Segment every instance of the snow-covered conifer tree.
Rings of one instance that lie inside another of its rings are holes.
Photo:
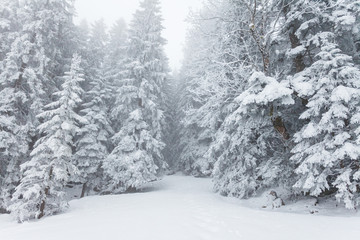
[[[119,118],[119,113],[112,110],[116,109],[116,105],[117,93],[118,89],[121,85],[121,80],[124,76],[125,67],[125,63],[127,47],[127,25],[123,19],[119,19],[112,27],[109,34],[109,41],[106,47],[106,55],[103,68],[104,66],[105,78],[106,82],[109,86],[109,94],[107,95],[105,100],[110,111],[110,117],[112,124],[113,128],[118,130],[121,125],[121,118]]]
[[[205,37],[210,38],[204,48],[199,51],[207,59],[212,59],[200,69],[204,71],[198,79],[205,79],[203,87],[198,88],[197,96],[203,97],[201,105],[195,112],[190,112],[198,126],[206,128],[212,141],[200,162],[210,165],[215,163],[214,177],[215,189],[225,195],[230,195],[240,197],[248,197],[254,195],[260,188],[275,185],[281,185],[279,173],[287,177],[291,168],[285,162],[289,154],[289,148],[285,147],[289,137],[283,117],[279,111],[280,107],[293,103],[291,96],[292,92],[288,87],[286,82],[281,82],[275,68],[278,59],[271,61],[271,53],[278,26],[277,24],[279,12],[276,3],[264,2],[260,3],[245,0],[241,1],[230,1],[210,2],[206,9],[212,9],[209,15],[201,15],[200,21],[207,21],[216,19],[214,24],[215,28],[212,32],[205,34]],[[270,89],[281,89],[281,93],[276,91],[272,93]],[[256,95],[263,99],[256,100]],[[202,81],[195,81],[197,85]]]
[[[222,94],[218,92],[217,83],[217,79],[223,72],[213,60],[218,56],[214,54],[216,47],[217,39],[209,36],[215,36],[217,29],[214,20],[202,20],[200,16],[204,16],[205,19],[212,19],[212,11],[206,10],[196,15],[193,20],[194,24],[193,29],[189,32],[185,52],[185,57],[179,78],[180,84],[178,109],[180,118],[179,123],[180,127],[179,132],[179,144],[178,149],[179,155],[178,168],[187,174],[198,176],[210,176],[214,165],[205,155],[211,142],[218,124],[217,121],[219,116],[218,111],[222,101],[217,101],[216,97]]]
[[[31,160],[21,165],[21,168],[23,176],[20,183],[17,187],[12,199],[12,203],[9,209],[20,222],[35,218],[39,218],[57,213],[63,211],[68,205],[65,196],[64,187],[72,176],[77,173],[77,168],[73,165],[72,160],[74,143],[73,138],[79,131],[78,125],[86,121],[76,113],[75,109],[81,101],[80,96],[83,91],[79,85],[83,80],[80,66],[81,60],[78,55],[74,55],[72,62],[70,71],[65,73],[64,82],[60,91],[54,94],[57,100],[47,105],[43,113],[39,114],[38,117],[41,122],[38,129],[42,137],[38,139],[31,153]]]
[[[18,103],[22,103],[21,100],[24,97],[21,92],[15,90],[10,88],[5,88],[0,91],[0,212],[4,211],[8,204],[12,194],[16,186],[20,180],[19,164],[27,158],[29,138],[27,140],[27,125],[22,125],[23,123],[18,117],[18,113],[16,109]]]
[[[107,93],[103,78],[93,79],[91,90],[86,93],[85,102],[82,106],[83,109],[80,112],[86,120],[86,124],[82,125],[79,131],[76,143],[76,153],[74,157],[74,162],[79,170],[78,178],[74,180],[83,184],[81,196],[82,198],[86,192],[95,188],[99,191],[104,178],[101,167],[104,159],[107,157],[110,148],[109,144],[110,144],[109,140],[113,133],[108,116],[107,110],[108,108],[105,103],[105,96]]]
[[[87,120],[87,124],[81,125],[81,129],[76,139],[76,153],[74,157],[74,163],[78,168],[80,173],[73,181],[83,184],[81,195],[82,198],[87,193],[92,190],[100,191],[103,178],[102,168],[101,167],[103,159],[107,156],[110,149],[110,141],[112,130],[109,120],[109,100],[112,94],[110,87],[106,79],[105,68],[105,64],[107,51],[106,48],[108,40],[108,35],[106,31],[106,27],[103,18],[94,22],[89,30],[86,23],[83,22],[79,28],[79,41],[83,43],[82,52],[84,59],[82,64],[86,70],[84,71],[86,80],[82,85],[86,92],[84,95],[84,103],[80,108],[80,114]]]
[[[334,32],[337,37],[339,48],[346,54],[352,57],[355,64],[360,65],[360,0],[336,0],[338,1],[333,0],[331,7],[331,19],[334,28]]]
[[[95,21],[91,26],[90,30],[89,47],[88,52],[89,50],[90,55],[88,60],[89,64],[93,71],[95,71],[101,67],[104,61],[106,53],[106,45],[108,41],[108,35],[106,31],[107,26],[106,25],[103,19],[102,19]]]
[[[159,0],[145,0],[140,3],[140,7],[135,14],[129,30],[127,56],[124,73],[119,75],[119,79],[120,87],[118,88],[116,104],[115,108],[113,112],[118,115],[121,120],[121,126],[113,138],[115,147],[111,154],[107,157],[104,163],[104,169],[110,180],[109,189],[110,192],[120,192],[141,187],[144,183],[155,180],[160,173],[163,172],[166,167],[161,151],[164,147],[162,140],[162,130],[163,112],[160,108],[161,104],[161,92],[162,86],[167,76],[167,59],[164,53],[164,47],[165,41],[160,34],[163,29],[161,22],[162,21],[159,4]]]
[[[218,131],[216,140],[210,150],[219,156],[214,170],[215,186],[215,190],[224,195],[228,195],[243,198],[247,198],[255,195],[257,191],[265,187],[270,187],[285,181],[290,177],[288,165],[285,158],[289,156],[284,148],[282,136],[275,130],[267,110],[269,103],[277,103],[285,105],[294,104],[291,95],[292,91],[284,84],[271,77],[266,77],[263,73],[255,72],[250,77],[248,81],[248,88],[233,101],[239,105],[235,109],[235,111],[227,116],[220,130]]]
[[[309,1],[297,0],[283,9],[286,19],[284,26],[289,37],[291,48],[287,53],[287,57],[293,60],[293,69],[288,73],[291,87],[294,91],[298,103],[292,110],[292,117],[299,118],[294,139],[296,144],[292,151],[294,154],[291,159],[298,165],[295,171],[298,175],[294,186],[295,190],[315,196],[336,194],[337,200],[344,201],[347,208],[354,208],[358,203],[357,197],[358,193],[357,187],[358,181],[356,175],[357,147],[355,129],[357,128],[356,111],[358,99],[358,85],[354,79],[358,77],[359,72],[358,68],[354,67],[358,60],[356,44],[358,38],[356,21],[359,17],[358,4],[354,1]]]
[[[19,97],[12,89],[7,88],[6,79],[4,78],[4,74],[1,74],[4,70],[4,60],[11,49],[11,45],[15,38],[18,30],[19,22],[17,14],[19,7],[19,1],[2,0],[0,2],[0,212],[4,211],[10,193],[14,188],[13,184],[15,184],[18,180],[19,174],[14,174],[16,171],[16,167],[10,165],[17,165],[22,155],[26,154],[27,150],[27,141],[21,137],[25,136],[21,133],[22,129],[18,122],[16,122],[15,106]],[[8,186],[9,184],[13,186]]]
[[[342,52],[334,41],[334,35],[329,32],[320,32],[309,41],[320,48],[320,52],[315,56],[317,60],[308,68],[296,75],[293,80],[297,93],[308,100],[306,111],[301,114],[300,118],[309,121],[295,136],[296,147],[291,151],[295,154],[292,158],[298,165],[296,172],[300,176],[294,187],[301,191],[308,192],[314,196],[318,196],[324,192],[335,187],[337,199],[343,201],[348,208],[354,208],[358,203],[358,187],[359,174],[357,169],[360,150],[360,146],[357,140],[357,132],[359,121],[357,114],[360,96],[360,85],[357,80],[360,75],[360,70],[354,66],[352,58]]]
[[[50,2],[35,0],[33,1],[2,1],[1,6],[2,10],[1,27],[6,32],[0,36],[7,38],[1,41],[5,55],[1,53],[3,60],[1,64],[0,85],[1,107],[0,118],[4,120],[1,124],[0,133],[3,145],[7,150],[2,152],[0,158],[8,159],[9,168],[7,170],[10,179],[6,180],[11,193],[19,180],[19,165],[28,160],[28,151],[32,149],[37,137],[35,129],[38,123],[36,115],[40,113],[43,105],[47,103],[50,97],[56,88],[56,77],[62,74],[63,68],[66,61],[66,53],[70,46],[61,40],[68,32],[72,25],[71,2],[60,0]],[[63,42],[67,47],[61,46]],[[6,169],[6,164],[1,165]],[[13,118],[10,124],[9,120]]]
[[[18,15],[19,7],[19,0],[1,0],[0,3],[0,43],[1,41],[0,48],[0,63],[5,59],[6,55],[11,49],[11,44],[16,37],[16,33],[19,29],[19,24],[20,20]],[[0,64],[0,70],[2,65]]]
[[[109,35],[109,42],[107,45],[106,68],[117,68],[120,61],[125,57],[126,51],[127,30],[127,26],[126,22],[122,19],[118,19],[115,24],[111,27]]]
[[[177,71],[174,71],[163,89],[165,99],[163,100],[165,112],[165,123],[166,123],[163,127],[163,141],[166,145],[163,151],[164,158],[168,165],[170,173],[178,170],[179,152],[179,144],[180,120],[181,116],[179,110],[181,109],[180,97],[179,90],[180,92],[180,87],[179,80],[180,82],[180,77]]]

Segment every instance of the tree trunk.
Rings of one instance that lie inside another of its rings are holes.
[[[82,198],[86,195],[85,194],[87,187],[86,183],[83,184],[81,195],[80,198]]]
[[[263,31],[260,32],[256,30],[256,24],[255,24],[257,5],[257,1],[254,1],[254,5],[253,12],[251,18],[251,20],[250,33],[255,42],[257,46],[258,50],[262,57],[263,69],[263,73],[267,76],[269,75],[270,67],[270,56],[268,42],[267,44],[266,39],[263,38]],[[274,117],[274,106],[271,102],[269,112],[270,110],[270,115],[272,123],[276,131],[280,133],[284,140],[286,140],[290,139],[290,136],[286,128],[282,118],[279,116]],[[264,24],[261,25],[264,26]]]
[[[290,136],[287,130],[281,117],[278,116],[272,120],[274,128],[282,135],[283,139],[288,140],[290,139]]]
[[[290,135],[287,130],[284,123],[283,119],[279,116],[274,117],[274,107],[272,103],[271,102],[270,109],[270,115],[273,126],[278,133],[282,136],[284,140],[288,140],[290,139]]]
[[[293,61],[296,69],[296,73],[298,73],[304,70],[305,69],[304,58],[303,60],[304,56],[302,54],[298,54]],[[289,34],[289,38],[291,43],[291,46],[293,49],[301,45],[299,40],[295,33],[295,30],[291,30]]]
[[[51,187],[47,186],[44,191],[44,198],[41,202],[40,207],[40,213],[38,217],[38,219],[41,219],[45,214],[44,212],[46,204],[46,199],[49,193],[50,188]],[[53,179],[52,178],[53,170],[52,166],[49,173],[49,180]]]

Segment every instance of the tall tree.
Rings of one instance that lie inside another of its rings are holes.
[[[11,49],[11,43],[15,40],[16,34],[20,27],[18,14],[20,5],[18,0],[10,1],[12,0],[1,0],[0,3],[0,43],[1,41],[0,48],[0,63],[5,59],[6,55]],[[0,66],[1,68],[1,63]]]
[[[57,88],[58,77],[62,75],[70,45],[63,39],[70,39],[68,35],[72,27],[72,2],[64,0],[50,1],[35,0],[31,1],[6,1],[1,6],[6,8],[3,12],[5,19],[1,20],[1,25],[7,31],[5,35],[7,41],[1,41],[6,47],[3,51],[7,52],[2,63],[0,78],[0,96],[4,96],[1,100],[1,122],[0,135],[7,151],[1,151],[1,158],[7,159],[9,168],[7,170],[8,174],[12,180],[8,180],[8,190],[12,192],[20,179],[18,165],[28,160],[28,153],[32,150],[34,143],[38,137],[35,129],[38,124],[36,117],[41,111],[43,105],[49,102],[52,94]],[[11,41],[11,46],[5,43]],[[9,122],[10,118],[14,120]]]
[[[122,19],[118,19],[115,24],[111,27],[109,35],[109,42],[107,45],[107,49],[106,64],[108,68],[112,67],[113,68],[117,68],[120,61],[125,57],[126,51],[126,42],[128,33],[127,32],[127,26],[126,22]]]
[[[121,87],[121,80],[125,75],[125,64],[127,48],[127,40],[128,32],[126,23],[123,19],[119,19],[112,27],[110,31],[109,41],[107,45],[105,62],[104,66],[106,83],[108,84],[112,94],[108,94],[105,100],[110,111],[109,115],[114,129],[117,130],[121,127],[122,121],[120,116],[122,112],[117,112],[116,103],[117,96],[118,92],[118,88]]]
[[[120,114],[119,118],[123,123],[113,138],[115,146],[115,148],[105,161],[104,165],[104,169],[106,173],[111,179],[109,187],[110,191],[120,192],[141,187],[145,183],[157,179],[157,175],[165,170],[166,165],[163,159],[162,152],[164,145],[162,141],[162,130],[163,112],[160,108],[161,104],[161,92],[162,86],[166,80],[168,74],[167,59],[164,53],[165,40],[162,38],[161,33],[163,29],[160,9],[158,0],[145,0],[140,3],[140,7],[135,14],[129,30],[129,37],[127,49],[127,58],[124,73],[119,81],[121,85],[118,90],[118,94],[114,111]]]
[[[192,44],[199,47],[198,51],[193,51],[196,61],[190,62],[190,66],[203,62],[193,71],[186,74],[191,78],[198,71],[190,92],[196,93],[197,106],[189,114],[192,125],[198,126],[204,129],[199,139],[199,144],[192,144],[199,147],[205,136],[211,141],[199,156],[191,156],[197,165],[204,166],[211,170],[215,163],[214,175],[215,189],[225,195],[231,195],[239,197],[250,197],[264,187],[281,184],[280,180],[288,177],[291,170],[286,161],[290,153],[288,145],[289,133],[280,110],[293,102],[287,81],[282,80],[286,77],[277,73],[277,67],[280,63],[280,57],[274,53],[280,38],[277,34],[279,30],[279,22],[283,20],[279,18],[278,3],[269,1],[264,2],[243,0],[244,1],[209,1],[206,7],[206,12],[200,13],[195,23],[199,25],[198,32],[202,33],[206,43],[195,45],[202,39],[198,36]],[[184,156],[190,152],[187,148]],[[254,99],[257,94],[259,99]],[[282,91],[270,91],[277,89]]]
[[[213,15],[212,8],[203,11],[193,16],[193,28],[189,31],[185,53],[185,57],[180,75],[179,91],[180,97],[178,105],[178,109],[180,117],[179,142],[179,161],[178,163],[179,169],[188,174],[199,176],[210,176],[213,169],[213,162],[205,156],[213,137],[218,124],[217,121],[219,116],[217,111],[222,102],[215,98],[220,95],[216,86],[215,74],[221,75],[223,71],[214,63],[216,43],[216,37],[217,28],[216,21],[207,19],[212,19]]]
[[[181,108],[179,102],[180,98],[179,93],[180,88],[179,79],[180,77],[177,71],[173,71],[173,72],[167,83],[163,89],[164,97],[163,101],[164,105],[163,108],[165,109],[164,113],[165,119],[165,125],[163,125],[163,141],[166,145],[163,151],[164,158],[169,167],[169,174],[178,170],[179,152],[179,135],[180,127],[179,123],[181,118],[179,109]]]
[[[82,183],[83,185],[81,196],[82,197],[91,190],[95,190],[100,191],[101,186],[104,182],[104,178],[102,168],[103,161],[108,154],[110,149],[110,144],[109,140],[113,134],[113,131],[110,123],[105,100],[107,97],[108,91],[106,91],[105,81],[102,75],[97,75],[98,79],[94,79],[91,83],[91,89],[85,95],[85,102],[82,106],[82,110],[80,112],[86,120],[86,123],[82,125],[77,137],[76,146],[76,153],[74,157],[74,162],[79,170],[79,173],[74,181]]]
[[[297,103],[287,113],[292,116],[295,133],[294,138],[295,146],[292,150],[293,154],[292,159],[296,165],[296,183],[293,188],[297,191],[314,196],[335,195],[338,201],[343,201],[348,208],[354,208],[357,204],[358,193],[357,162],[357,149],[356,136],[354,132],[357,127],[356,114],[358,93],[358,85],[354,80],[360,71],[355,67],[358,63],[358,57],[356,44],[358,36],[359,1],[311,1],[296,0],[282,6],[285,19],[283,30],[288,37],[291,47],[286,54],[288,58],[292,60],[292,68],[287,72],[291,87],[294,91],[294,97]]]
[[[313,41],[320,45],[321,51],[315,56],[317,60],[309,68],[295,76],[298,84],[313,86],[309,88],[298,88],[298,93],[308,99],[307,108],[300,117],[309,121],[294,137],[297,144],[293,150],[294,155],[291,159],[299,164],[296,170],[300,177],[294,187],[317,197],[335,186],[338,200],[344,201],[347,208],[354,208],[357,204],[359,195],[357,187],[359,183],[358,171],[360,147],[357,141],[358,118],[357,114],[360,95],[360,86],[356,79],[360,77],[360,70],[354,67],[351,57],[343,53],[332,40],[331,33],[323,33],[314,37]]]
[[[5,211],[6,206],[6,202],[8,199],[9,191],[13,190],[15,186],[6,186],[9,184],[16,183],[18,179],[9,181],[9,171],[12,172],[12,167],[8,164],[17,163],[23,154],[26,154],[26,143],[25,139],[19,139],[19,136],[24,136],[20,133],[21,129],[16,123],[16,117],[14,116],[14,112],[16,101],[16,97],[13,97],[14,92],[9,89],[5,90],[5,85],[4,78],[0,77],[0,93],[2,97],[0,99],[0,176],[0,212]],[[0,72],[3,72],[4,64],[5,64],[4,60],[11,49],[11,44],[15,39],[19,26],[19,20],[17,14],[19,10],[19,1],[14,1],[2,0],[0,3]],[[19,175],[10,177],[18,178]]]
[[[83,91],[80,86],[80,82],[84,81],[81,67],[80,66],[81,60],[78,55],[74,55],[72,62],[70,71],[65,73],[62,90],[54,94],[57,100],[45,106],[45,111],[37,116],[42,123],[37,127],[42,137],[36,142],[35,147],[31,153],[31,160],[21,165],[21,169],[23,174],[20,185],[17,187],[12,199],[12,203],[9,209],[15,216],[19,222],[35,218],[40,218],[63,211],[67,206],[64,189],[69,180],[79,170],[72,164],[73,150],[74,146],[73,139],[74,135],[79,132],[79,124],[86,121],[75,112],[75,109],[81,101],[80,96]]]

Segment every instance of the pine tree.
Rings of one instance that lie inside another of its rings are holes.
[[[82,88],[86,90],[85,98],[85,102],[81,107],[80,114],[87,120],[87,124],[82,125],[79,133],[76,139],[76,153],[74,157],[74,163],[78,168],[80,173],[72,181],[83,184],[81,197],[93,190],[100,191],[104,178],[101,166],[104,158],[107,156],[110,149],[110,138],[112,134],[112,130],[109,120],[109,107],[111,96],[111,90],[106,77],[105,70],[105,64],[107,51],[108,35],[106,31],[106,26],[102,18],[92,24],[90,29],[85,21],[82,22],[78,29],[78,37],[79,45],[83,58],[82,65],[85,70],[85,76],[86,80],[82,84]]]
[[[89,48],[89,55],[90,55],[88,60],[90,67],[92,71],[96,71],[101,67],[104,62],[105,57],[106,53],[106,47],[108,40],[108,35],[106,31],[106,25],[103,19],[99,19],[101,20],[96,21],[92,24],[90,29]],[[97,74],[95,73],[91,73],[95,76]]]
[[[15,110],[19,101],[21,104],[22,94],[11,88],[6,88],[0,91],[0,165],[0,212],[4,212],[7,207],[12,194],[16,186],[20,180],[19,166],[22,161],[27,158],[29,138],[27,140],[27,125],[25,125],[17,118],[18,114]]]
[[[1,0],[0,3],[0,43],[1,41],[0,48],[0,62],[2,62],[5,58],[7,53],[9,52],[11,48],[11,44],[14,40],[16,36],[16,33],[19,29],[19,20],[17,15],[19,8],[19,1],[17,0]],[[0,70],[2,65],[3,64],[0,64]]]
[[[73,23],[74,9],[73,0],[56,0],[52,1],[36,0],[25,0],[22,8],[24,17],[23,32],[22,40],[25,41],[23,47],[37,57],[28,59],[37,61],[32,64],[28,63],[24,63],[25,67],[29,66],[33,67],[42,85],[41,90],[43,88],[45,96],[40,96],[48,100],[61,84],[59,78],[67,68],[72,56],[72,50],[75,46],[74,37],[73,37],[75,28]]]
[[[130,26],[127,57],[124,74],[120,74],[121,79],[119,81],[120,85],[116,102],[116,108],[112,111],[118,114],[121,121],[121,126],[113,138],[115,148],[104,163],[104,170],[111,180],[109,187],[110,192],[121,192],[133,189],[137,189],[145,183],[157,179],[157,175],[164,171],[166,165],[163,159],[162,152],[164,145],[162,142],[162,130],[163,112],[160,108],[161,104],[161,92],[162,86],[167,76],[167,60],[163,51],[165,41],[161,36],[162,29],[159,2],[158,0],[145,0],[140,3],[140,9],[135,13],[134,18]]]
[[[214,170],[215,190],[226,196],[233,196],[241,198],[248,198],[254,196],[258,191],[267,187],[275,186],[279,185],[290,178],[289,166],[286,162],[286,157],[289,157],[283,142],[282,136],[274,129],[267,111],[269,103],[278,103],[284,105],[294,104],[291,96],[292,92],[284,83],[279,83],[275,78],[267,77],[262,73],[255,72],[250,75],[247,89],[234,100],[237,105],[234,112],[227,116],[220,130],[217,134],[217,141],[212,146],[213,154],[218,154],[218,159]],[[244,74],[245,82],[248,75]]]
[[[80,25],[77,29],[77,48],[82,58],[82,68],[83,66],[86,81],[82,82],[82,86],[85,91],[90,91],[92,87],[92,82],[101,77],[100,75],[103,68],[106,54],[106,47],[108,40],[108,35],[106,31],[106,25],[102,19],[96,21],[89,27],[86,21],[82,21]]]
[[[6,208],[7,202],[18,180],[19,176],[15,174],[16,170],[16,166],[27,151],[26,146],[26,139],[21,138],[23,129],[16,120],[16,114],[15,107],[20,96],[13,91],[13,89],[8,88],[4,78],[4,60],[11,49],[11,45],[15,38],[19,25],[19,20],[17,17],[17,13],[19,9],[19,1],[12,1],[2,0],[0,3],[0,80],[0,159],[0,212],[4,212]]]
[[[106,97],[106,103],[109,109],[110,117],[112,123],[113,129],[119,130],[121,124],[121,112],[117,112],[116,109],[117,90],[121,85],[121,80],[124,76],[125,70],[125,63],[127,47],[127,25],[123,19],[119,19],[112,27],[110,31],[109,41],[106,47],[106,55],[104,63],[105,79],[109,87],[109,93]]]
[[[88,69],[90,68],[88,60],[91,56],[90,55],[90,49],[91,49],[89,41],[90,37],[90,30],[88,22],[86,20],[82,20],[78,26],[76,26],[75,37],[76,47],[78,54],[81,56],[82,60],[82,66],[84,70],[85,78],[86,79],[90,78],[90,74]],[[86,81],[82,83],[84,89],[85,89],[89,86],[87,86],[88,82]]]
[[[108,68],[115,68],[119,67],[118,65],[121,60],[121,59],[125,57],[126,51],[127,30],[127,26],[126,22],[122,19],[120,19],[116,21],[116,22],[112,27],[109,34],[109,42],[107,45],[107,49],[106,64]]]
[[[19,165],[28,160],[28,155],[37,138],[35,129],[38,124],[36,117],[40,112],[43,105],[49,101],[51,95],[56,88],[56,78],[62,74],[58,68],[63,67],[66,60],[66,52],[71,46],[67,43],[68,49],[60,44],[65,42],[61,40],[72,26],[71,4],[63,0],[48,2],[36,0],[32,1],[4,1],[1,24],[5,31],[1,37],[5,38],[1,43],[4,48],[1,53],[3,60],[1,66],[0,83],[1,109],[0,113],[1,123],[0,133],[3,145],[6,150],[1,151],[0,159],[6,159],[6,163],[2,162],[2,169],[7,168],[6,194],[9,198],[19,180]],[[14,121],[9,122],[13,117]]]
[[[163,151],[164,158],[168,165],[170,173],[176,172],[178,170],[179,152],[179,143],[180,121],[180,117],[179,113],[180,106],[179,99],[179,85],[180,77],[177,71],[174,71],[168,81],[164,85],[163,89],[164,97],[163,104],[164,102],[164,107],[165,125],[163,125],[163,141],[166,145]]]
[[[298,118],[294,140],[296,144],[292,151],[294,154],[291,159],[298,165],[295,171],[297,175],[294,189],[313,196],[336,195],[338,201],[344,201],[347,208],[354,208],[357,204],[358,191],[356,186],[358,181],[356,175],[356,153],[357,149],[356,136],[354,132],[357,127],[356,113],[358,93],[358,85],[354,80],[358,74],[358,69],[353,66],[357,61],[356,46],[357,36],[356,20],[359,16],[357,1],[308,1],[298,0],[284,7],[284,12],[286,19],[284,26],[289,37],[291,48],[286,55],[292,60],[293,64],[292,70],[288,73],[290,81],[290,86],[294,91],[298,104],[288,112]],[[344,152],[340,154],[345,148],[349,148]]]
[[[278,19],[279,11],[277,2],[259,2],[243,0],[244,1],[230,1],[210,2],[206,7],[208,12],[200,14],[197,21],[200,23],[199,32],[204,32],[205,44],[199,44],[200,37],[195,38],[194,44],[202,49],[196,51],[200,57],[195,55],[196,65],[200,59],[203,63],[199,66],[195,66],[195,70],[187,76],[195,76],[193,85],[188,85],[195,97],[197,106],[189,113],[190,119],[188,126],[198,126],[198,143],[190,142],[195,148],[201,146],[206,138],[211,140],[207,147],[203,149],[200,156],[190,156],[200,168],[211,170],[215,163],[214,175],[215,189],[225,195],[230,195],[238,197],[250,197],[262,188],[282,184],[284,179],[291,173],[291,166],[285,162],[290,153],[288,145],[289,133],[280,110],[293,102],[288,84],[281,75],[277,73],[276,67],[280,64],[280,57],[273,53],[279,40],[278,33],[278,23],[284,19]],[[271,92],[271,89],[281,89],[281,93],[277,91]],[[184,156],[190,152],[186,147]]]
[[[329,32],[323,32],[314,36],[310,41],[320,47],[320,51],[316,56],[316,61],[302,72],[295,76],[294,82],[299,86],[297,90],[300,95],[308,99],[307,108],[300,117],[309,121],[295,136],[296,145],[292,151],[294,155],[291,159],[299,164],[295,172],[300,176],[294,187],[313,196],[318,196],[327,190],[331,190],[335,186],[336,196],[339,201],[344,201],[347,208],[354,208],[358,203],[358,171],[360,147],[357,141],[358,118],[357,114],[360,95],[358,79],[360,75],[360,70],[353,65],[352,58],[341,51],[333,40],[334,36]]]
[[[220,95],[215,89],[215,79],[212,74],[220,70],[219,76],[223,71],[211,60],[216,57],[212,49],[215,49],[216,43],[213,38],[210,38],[217,30],[213,21],[201,21],[199,16],[203,16],[207,19],[212,19],[213,16],[209,15],[209,11],[204,11],[194,17],[194,26],[191,30],[188,35],[185,57],[180,75],[180,94],[178,108],[180,121],[178,158],[179,158],[178,166],[181,171],[196,176],[210,176],[213,169],[213,162],[205,156],[214,135],[214,130],[218,125],[216,122],[219,116],[215,112],[220,109],[217,107],[223,102],[219,101],[216,102],[215,98]]]
[[[113,138],[114,142],[117,143],[115,148],[112,152],[106,159],[104,163],[104,169],[110,178],[109,187],[107,190],[113,193],[119,193],[127,191],[135,191],[146,183],[157,180],[157,171],[159,167],[155,165],[154,158],[161,158],[161,150],[163,147],[163,143],[156,140],[151,134],[151,130],[143,117],[141,109],[137,109],[130,113],[128,118],[121,129]]]
[[[12,203],[9,209],[19,222],[50,215],[63,211],[68,205],[65,196],[64,187],[72,176],[77,173],[77,169],[72,163],[73,149],[74,145],[73,140],[74,135],[79,132],[78,124],[86,121],[76,113],[75,109],[81,101],[80,97],[82,90],[79,85],[83,80],[80,66],[81,60],[78,55],[74,55],[72,62],[70,71],[65,73],[62,90],[54,94],[57,100],[47,105],[44,112],[38,115],[41,122],[38,129],[42,137],[37,141],[34,148],[31,153],[31,160],[21,165],[23,177],[13,196]]]
[[[81,126],[76,143],[76,153],[74,157],[75,163],[80,172],[78,176],[74,181],[82,183],[83,187],[81,197],[84,197],[85,193],[91,190],[95,190],[99,191],[104,180],[102,169],[103,160],[107,157],[110,148],[109,144],[109,140],[113,133],[110,123],[105,100],[107,93],[103,77],[95,80],[91,83],[92,87],[91,90],[86,93],[86,100],[87,102],[82,105],[81,113],[87,122]]]
[[[360,65],[360,0],[353,0],[337,1],[333,0],[332,3],[333,6],[331,10],[331,18],[333,22],[334,30],[338,40],[339,48],[346,54],[352,57],[355,64]]]

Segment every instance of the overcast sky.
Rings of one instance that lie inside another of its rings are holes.
[[[176,68],[180,67],[181,62],[183,55],[182,51],[185,39],[186,31],[188,25],[185,21],[190,9],[197,10],[201,5],[202,0],[160,0],[162,4],[162,9],[164,21],[164,26],[165,28],[163,36],[169,41],[165,49],[170,60],[170,64],[172,68]],[[118,19],[122,17],[126,20],[127,23],[130,23],[133,14],[136,10],[139,4],[140,0],[76,0],[76,7],[78,16],[77,20],[86,18],[90,22],[104,17],[105,22],[110,26]]]

